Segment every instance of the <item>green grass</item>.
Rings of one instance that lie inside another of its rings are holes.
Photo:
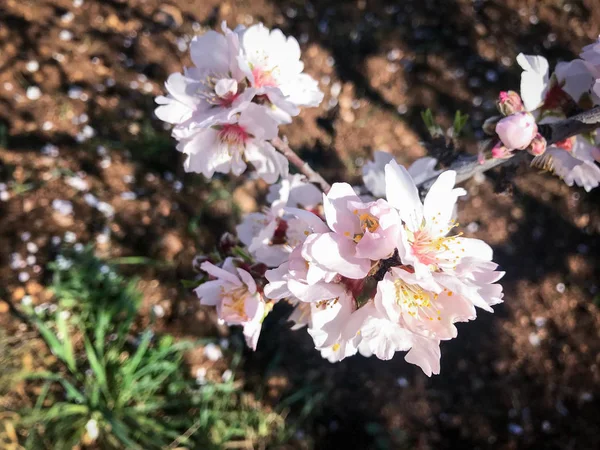
[[[56,366],[27,375],[28,381],[42,387],[34,407],[21,412],[21,431],[27,435],[25,448],[62,450],[93,443],[95,448],[146,450],[172,448],[209,449],[225,448],[243,441],[251,445],[271,443],[283,436],[283,420],[279,415],[263,410],[234,380],[197,386],[184,362],[184,352],[194,345],[188,342],[177,342],[170,335],[156,336],[151,329],[137,330],[135,323],[141,298],[134,280],[129,280],[118,274],[113,267],[94,257],[92,248],[79,253],[68,252],[60,256],[52,266],[54,271],[52,286],[57,306],[56,312],[36,314],[32,309],[26,310],[29,320],[57,360]]]

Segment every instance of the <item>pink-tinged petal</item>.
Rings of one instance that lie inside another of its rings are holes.
[[[267,298],[277,300],[292,296],[292,295],[287,286],[288,263],[286,262],[275,269],[267,270],[265,273],[265,277],[269,282],[264,288],[264,292]]]
[[[245,154],[246,160],[252,164],[256,170],[257,174],[267,183],[271,184],[276,182],[281,177],[287,176],[289,168],[288,160],[281,154],[277,152],[271,144],[265,141],[253,140],[246,145]]]
[[[200,269],[212,276],[218,279],[224,280],[233,284],[237,286],[241,286],[242,282],[237,276],[207,261],[206,261],[201,264]]]
[[[290,279],[288,282],[288,287],[290,291],[295,297],[304,302],[318,302],[320,301],[334,299],[343,295],[345,291],[345,289],[343,285],[335,283],[328,283],[320,282],[313,285],[306,284],[294,279]]]
[[[268,114],[266,106],[251,103],[240,113],[239,123],[245,130],[259,140],[269,140],[278,136],[278,122]]]
[[[342,236],[332,233],[325,234],[313,234],[307,237],[302,250],[302,256],[311,264],[328,271],[335,272],[348,278],[355,279],[365,278],[371,269],[371,262],[367,259],[362,259],[354,257],[355,246],[354,242]]]
[[[368,161],[362,168],[363,181],[368,190],[375,196],[380,198],[385,196],[385,166],[395,158],[389,153],[381,151],[374,151],[373,156],[375,161]]]
[[[327,225],[315,214],[309,211],[297,208],[285,207],[284,210],[285,212],[295,216],[305,222],[309,228],[313,230],[314,233],[325,233],[329,232]]]
[[[435,170],[435,166],[437,165],[437,159],[430,157],[422,157],[413,162],[407,170],[414,182],[418,185],[440,174],[442,172],[439,170]]]
[[[219,302],[221,298],[221,289],[223,285],[223,280],[211,280],[204,283],[197,287],[194,291],[199,298],[202,305],[212,306],[216,306]]]
[[[360,234],[360,224],[357,216],[353,213],[353,209],[347,204],[350,202],[356,202],[361,203],[359,198],[349,184],[345,183],[334,183],[327,195],[323,199],[323,205],[325,217],[328,225],[332,231],[351,238],[356,234]]]
[[[238,268],[237,270],[239,277],[246,285],[250,294],[254,295],[256,293],[256,289],[257,289],[256,283],[252,276],[246,271],[244,269]]]
[[[218,74],[226,74],[230,68],[230,57],[229,48],[226,36],[211,30],[200,36],[195,36],[190,43],[190,55],[193,62],[196,67],[214,72]]]
[[[246,345],[251,349],[255,351],[256,350],[262,326],[262,322],[247,322],[243,327],[243,332],[245,339]]]
[[[493,312],[493,310],[474,286],[469,286],[456,277],[455,276],[443,273],[437,273],[433,275],[437,282],[455,295],[461,296],[469,300],[474,305],[488,312]]]
[[[441,353],[439,345],[439,340],[415,336],[413,346],[404,359],[410,363],[419,366],[429,378],[432,374],[439,374],[440,370],[440,363]]]
[[[378,228],[373,233],[366,229],[361,239],[356,246],[356,251],[355,256],[359,258],[365,258],[373,260],[383,259],[392,255],[399,244],[399,234],[402,227],[399,217],[396,210],[390,208],[386,213],[384,209],[384,212],[378,216],[379,222]],[[373,214],[376,218],[378,214]],[[373,207],[369,210],[374,211]]]
[[[404,221],[410,230],[417,230],[421,225],[423,217],[423,208],[416,185],[407,170],[402,166],[398,165],[396,161],[392,161],[385,166],[386,188],[386,197],[388,202],[399,211],[400,218]]]
[[[555,69],[555,75],[560,83],[564,83],[562,86],[562,90],[568,94],[576,103],[580,100],[582,95],[589,92],[596,79],[595,75],[591,73],[590,69],[586,63],[578,58],[569,62],[562,62],[558,63]]]
[[[338,301],[330,301],[326,303],[311,303],[311,327],[307,330],[313,339],[316,348],[319,349],[334,345],[340,338],[342,331],[354,309],[353,302],[353,298],[346,294],[341,296]]]

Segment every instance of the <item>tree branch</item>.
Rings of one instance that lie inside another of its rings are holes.
[[[581,113],[569,118],[552,123],[538,125],[538,131],[547,140],[547,145],[551,145],[573,136],[600,128],[600,105],[587,111]],[[514,156],[508,159],[489,159],[480,164],[477,156],[467,156],[461,155],[455,161],[449,165],[448,170],[455,170],[457,173],[456,183],[460,183],[472,177],[478,173],[482,173],[501,165],[508,164],[515,165],[529,158],[529,154],[524,151],[517,151]],[[419,188],[423,190],[428,190],[438,177],[432,177],[419,184]],[[493,146],[494,140],[490,139],[480,143],[480,150],[489,151]]]
[[[271,142],[274,147],[287,158],[289,162],[293,164],[302,174],[306,176],[309,182],[318,183],[324,193],[327,193],[331,187],[329,183],[306,162],[301,159],[289,146],[286,138],[282,139],[277,137],[271,141]]]

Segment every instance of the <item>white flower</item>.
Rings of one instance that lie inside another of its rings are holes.
[[[401,242],[397,244],[402,261],[413,266],[416,274],[420,278],[429,278],[432,272],[453,270],[463,257],[474,257],[488,261],[492,259],[492,249],[482,241],[476,239],[464,238],[459,235],[446,236],[457,224],[452,218],[458,197],[467,194],[463,188],[454,188],[456,175],[454,171],[443,172],[431,187],[422,203],[415,185],[407,170],[393,161],[386,166],[386,189],[389,203],[399,211],[400,217],[404,224],[401,234]]]
[[[294,37],[287,37],[278,29],[270,31],[262,24],[257,24],[244,31],[241,36],[241,46],[243,53],[238,56],[239,65],[250,82],[250,86],[257,89],[257,95],[266,95],[272,104],[281,109],[279,116],[283,122],[290,121],[292,116],[297,115],[299,106],[318,106],[323,98],[323,94],[318,88],[318,84],[312,77],[303,73],[304,65],[300,59],[300,46]]]
[[[212,177],[215,172],[226,173],[231,172],[235,175],[239,175],[245,171],[247,166],[246,162],[252,163],[258,175],[268,183],[274,183],[281,176],[286,176],[288,172],[288,161],[267,141],[277,136],[277,124],[273,118],[265,112],[264,108],[256,104],[250,104],[240,111],[233,111],[229,119],[215,123],[209,128],[200,128],[190,135],[181,139],[176,149],[188,155],[184,166],[186,171],[201,173],[208,178]]]
[[[156,102],[160,105],[155,112],[159,119],[177,125],[176,129],[179,134],[187,134],[189,128],[194,127],[217,120],[227,120],[232,110],[239,108],[251,101],[255,93],[255,89],[246,89],[245,77],[237,64],[237,57],[239,53],[239,35],[228,29],[224,22],[222,26],[224,35],[211,30],[201,36],[195,36],[190,45],[191,58],[196,67],[185,69],[184,74],[177,73],[171,74],[165,85],[169,95],[156,97]]]

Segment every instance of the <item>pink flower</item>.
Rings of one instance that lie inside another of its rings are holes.
[[[364,204],[349,185],[345,183],[335,183],[323,201],[325,217],[331,232],[309,235],[303,245],[302,255],[310,264],[326,272],[334,272],[351,279],[360,279],[365,277],[372,268],[372,262],[389,256],[393,253],[398,240],[400,225],[397,212],[383,199]]]
[[[454,171],[443,172],[429,190],[423,203],[421,202],[417,188],[406,169],[393,161],[386,166],[386,183],[387,197],[390,204],[397,209],[403,224],[397,245],[402,263],[413,266],[417,276],[422,279],[430,278],[432,272],[452,270],[464,257],[474,257],[489,261],[492,257],[492,249],[482,241],[448,234],[458,224],[452,218],[458,197],[467,194],[464,189],[454,187],[456,175]]]
[[[523,150],[529,145],[537,133],[537,125],[534,116],[527,112],[522,112],[511,115],[500,120],[496,126],[496,132],[507,149],[512,150]]]
[[[201,263],[201,269],[216,279],[207,281],[194,290],[202,305],[216,306],[218,318],[229,325],[242,325],[248,346],[255,350],[260,333],[263,320],[268,310],[267,306],[262,296],[258,291],[256,283],[248,272],[240,268],[236,268],[232,258],[228,258],[224,261],[222,269],[209,262]]]

